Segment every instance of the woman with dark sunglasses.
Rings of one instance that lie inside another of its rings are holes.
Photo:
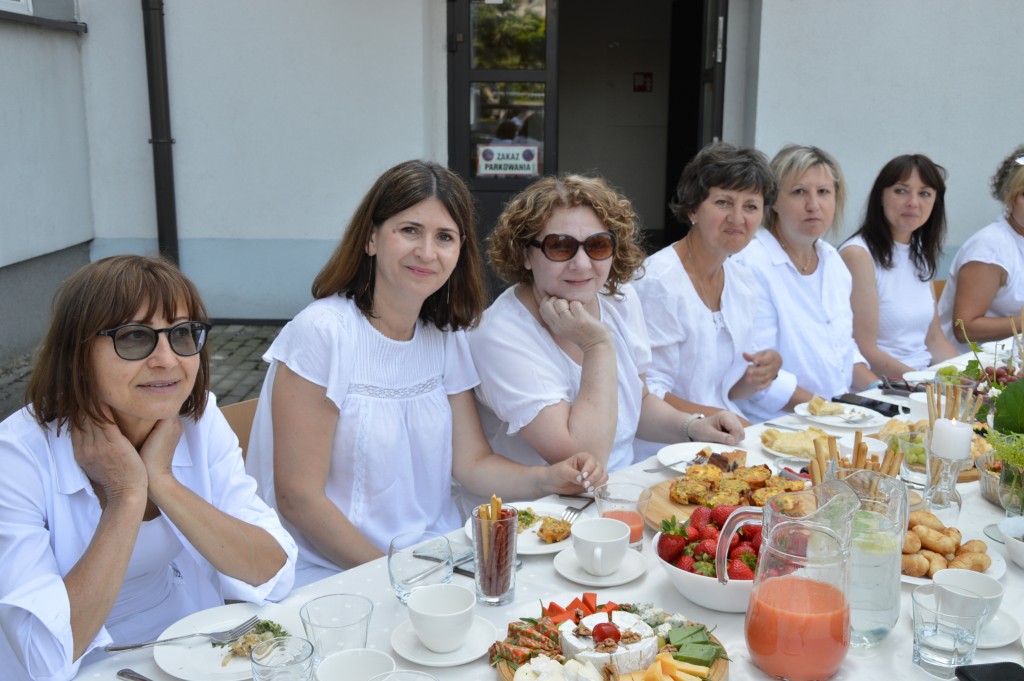
[[[781,356],[772,348],[758,348],[754,342],[754,324],[757,290],[752,274],[730,257],[743,250],[755,235],[767,206],[773,204],[778,189],[766,157],[755,149],[742,149],[726,143],[714,143],[701,150],[683,170],[671,208],[675,216],[690,227],[683,238],[651,256],[645,264],[646,274],[634,283],[643,306],[653,357],[648,383],[650,390],[681,410],[709,413],[724,409],[740,412],[738,402],[769,386],[782,366]]]
[[[86,655],[100,654],[104,644],[149,641],[185,615],[223,603],[225,598],[259,603],[284,598],[292,587],[297,549],[275,514],[257,495],[255,482],[245,474],[238,441],[210,394],[206,310],[193,284],[173,265],[159,258],[116,256],[87,265],[64,283],[56,295],[51,325],[40,348],[27,391],[29,405],[0,424],[0,456],[5,470],[0,482],[0,666],[7,678],[71,679]]]
[[[495,452],[525,464],[554,464],[582,449],[593,453],[612,471],[632,464],[634,437],[661,442],[696,440],[733,444],[744,437],[738,417],[725,411],[702,420],[701,414],[680,412],[646,390],[645,374],[650,363],[650,350],[638,299],[628,283],[643,262],[644,254],[637,242],[639,232],[631,203],[601,179],[568,175],[541,179],[516,196],[505,209],[489,239],[489,260],[500,277],[511,284],[484,314],[480,327],[469,334],[472,353],[481,381],[477,391],[486,433]]]

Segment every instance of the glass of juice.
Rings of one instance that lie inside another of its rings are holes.
[[[621,482],[609,482],[595,489],[594,494],[600,516],[619,520],[627,524],[630,528],[629,547],[642,552],[643,541],[644,519],[651,496],[651,490],[643,485]]]

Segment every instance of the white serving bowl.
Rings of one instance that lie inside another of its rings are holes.
[[[747,611],[753,584],[753,580],[730,580],[725,586],[715,578],[687,572],[659,558],[657,558],[672,585],[685,597],[697,605],[716,611],[740,613]],[[652,546],[655,556],[657,556],[657,546],[661,535],[660,531],[654,537]]]
[[[863,437],[862,440],[867,446],[869,458],[873,453],[877,455],[881,462],[887,449],[887,444],[883,441],[879,439],[871,437]],[[841,456],[853,459],[853,445],[855,440],[855,436],[851,434],[838,438],[839,451]]]
[[[1005,518],[998,523],[999,530],[1002,532],[1007,553],[1013,562],[1019,567],[1024,568],[1024,541],[1021,541],[1021,537],[1024,536],[1024,516],[1018,516]]]
[[[396,664],[393,658],[384,652],[373,649],[360,648],[344,650],[329,655],[320,662],[316,672],[316,681],[368,681],[374,677],[395,670]]]

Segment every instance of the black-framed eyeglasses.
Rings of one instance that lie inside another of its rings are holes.
[[[581,244],[586,254],[593,260],[601,261],[610,258],[614,254],[616,243],[615,236],[609,232],[599,232],[588,237],[582,242],[572,236],[564,234],[547,234],[541,242],[536,239],[530,240],[530,245],[540,249],[548,259],[557,262],[562,262],[570,260],[576,255]]]
[[[204,347],[211,324],[197,321],[185,321],[166,328],[159,329],[139,324],[125,324],[110,329],[97,331],[97,335],[107,336],[111,338],[117,355],[124,360],[135,361],[144,359],[151,355],[157,346],[159,333],[166,333],[172,351],[182,357],[192,356],[199,353]]]

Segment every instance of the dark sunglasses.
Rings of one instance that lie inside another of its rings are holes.
[[[580,246],[582,245],[587,256],[594,260],[606,260],[614,254],[616,243],[615,236],[609,232],[601,232],[589,236],[582,242],[569,235],[561,234],[549,234],[541,241],[534,239],[529,242],[531,246],[541,249],[542,253],[550,260],[560,262],[571,260],[577,253]]]
[[[144,359],[151,355],[157,346],[159,333],[166,333],[172,352],[183,357],[192,356],[200,352],[204,347],[211,324],[197,321],[185,321],[168,328],[156,329],[142,324],[126,324],[110,329],[98,331],[97,335],[107,336],[111,338],[117,355],[124,360],[135,361]]]

